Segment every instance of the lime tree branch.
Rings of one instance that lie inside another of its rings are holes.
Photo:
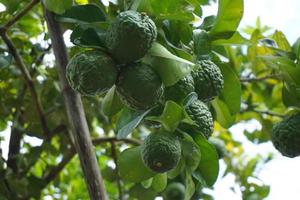
[[[55,19],[54,14],[49,11],[45,9],[45,16],[54,53],[56,59],[59,78],[65,105],[69,122],[74,140],[74,145],[77,153],[78,153],[81,165],[91,200],[106,200],[106,194],[104,185],[94,150],[89,131],[80,95],[73,90],[69,85],[66,79],[66,67],[68,62],[68,58],[67,51],[62,34],[60,26]]]
[[[260,114],[263,114],[276,117],[283,118],[286,116],[283,114],[278,113],[270,111],[265,110],[261,110],[255,109],[253,111]]]
[[[111,141],[111,150],[112,156],[116,166],[115,171],[117,178],[117,183],[119,194],[119,200],[122,200],[123,199],[123,195],[122,186],[121,179],[119,175],[119,169],[117,160],[118,160],[116,149],[116,146],[115,141]]]
[[[34,104],[37,110],[38,115],[46,138],[49,134],[49,130],[44,112],[34,84],[33,80],[28,70],[19,53],[11,40],[10,40],[5,32],[0,32],[1,36],[3,40],[7,46],[10,53],[13,57],[16,63],[16,65],[20,70],[31,94],[33,101]]]
[[[15,105],[15,110],[13,113],[13,120],[9,142],[8,154],[7,165],[10,168],[15,172],[13,173],[17,173],[18,170],[17,163],[16,155],[20,153],[21,144],[21,140],[23,135],[23,132],[19,130],[19,126],[23,124],[23,121],[21,116],[22,112],[21,109],[21,105],[23,104],[19,103]],[[24,86],[19,89],[17,97],[16,102],[23,102],[27,87],[24,83]]]
[[[142,143],[142,141],[135,139],[131,138],[127,138],[119,139],[115,137],[105,137],[101,138],[93,139],[93,143],[95,146],[104,142],[123,142],[134,145],[141,145]]]
[[[271,75],[267,75],[262,77],[257,77],[253,78],[245,77],[240,78],[240,81],[243,83],[248,83],[257,82],[264,81],[269,79],[273,79],[280,80],[281,76],[281,74],[269,74]]]

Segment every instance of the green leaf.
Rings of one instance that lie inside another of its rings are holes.
[[[137,147],[133,148],[127,149],[121,153],[118,157],[118,161],[119,171],[121,178],[126,181],[135,182],[140,182],[148,179],[152,177],[156,174],[145,166],[142,160],[141,153],[141,146]]]
[[[21,178],[21,179],[14,176],[10,176],[12,177],[7,178],[7,184],[9,185],[10,189],[14,191],[14,193],[17,193],[19,197],[20,196],[26,196],[24,195],[28,194],[28,187],[27,187],[29,183],[29,181],[25,178],[27,177]]]
[[[148,62],[152,65],[154,69],[160,76],[165,86],[170,86],[174,84],[185,76],[189,73],[190,73],[192,69],[195,64],[189,61],[176,56],[171,53],[164,47],[158,43],[154,43],[152,47],[149,51],[147,56],[146,57],[146,62]]]
[[[158,174],[153,177],[152,186],[153,190],[157,192],[161,192],[166,188],[167,184],[167,173],[160,173]]]
[[[208,186],[212,186],[215,182],[217,179],[219,171],[219,164],[218,155],[216,150],[214,146],[207,141],[201,134],[197,134],[194,138],[195,141],[198,145],[201,151],[201,158],[198,169],[197,170],[201,175],[205,181]]]
[[[11,55],[5,56],[7,55],[0,55],[0,70],[10,65],[12,61],[12,56]]]
[[[201,159],[201,153],[199,148],[197,145],[190,136],[186,134],[186,137],[181,141],[182,153],[183,159],[185,162],[186,170],[187,170],[191,173],[196,170],[198,166]]]
[[[241,45],[249,45],[251,44],[250,41],[243,37],[239,32],[235,32],[233,36],[227,39],[221,39],[212,41],[212,45],[217,46],[224,46]]]
[[[283,32],[279,31],[276,30],[272,36],[272,40],[273,39],[275,40],[277,45],[279,49],[286,51],[288,51],[288,52],[292,50],[292,48]]]
[[[296,58],[299,60],[300,60],[300,36],[293,45],[292,48],[293,52],[296,54]]]
[[[210,37],[217,38],[222,39],[220,38],[226,39],[230,38],[235,33],[242,18],[244,10],[244,5],[243,0],[219,0],[218,12],[215,23],[214,25],[209,33]]]
[[[212,103],[213,107],[216,113],[216,119],[220,124],[221,126],[225,128],[229,128],[234,122],[235,120],[235,116],[231,115],[229,108],[223,101],[218,98],[217,98],[212,101]]]
[[[185,192],[185,196],[184,200],[190,200],[193,195],[195,192],[195,185],[193,181],[192,176],[190,172],[186,171],[185,174],[185,186],[186,190]]]
[[[101,169],[101,174],[104,179],[110,182],[112,182],[116,181],[118,177],[116,171],[116,170],[109,166],[107,166],[103,169]]]
[[[148,120],[157,121],[161,123],[167,131],[173,132],[177,127],[180,122],[184,117],[184,115],[182,107],[172,101],[167,101],[165,105],[164,110],[161,116],[157,117],[149,117],[147,118]]]
[[[152,186],[153,178],[149,178],[149,179],[142,181],[141,184],[143,187],[147,189],[151,187]]]
[[[13,14],[21,5],[21,1],[23,0],[1,0],[1,3],[6,7],[6,11],[10,14]]]
[[[227,106],[229,110],[231,115],[233,115],[239,112],[240,112],[241,100],[242,90],[240,81],[236,74],[231,67],[227,64],[220,64],[218,65],[221,71],[224,78],[224,87],[222,91],[221,92],[221,98]]]
[[[300,86],[300,81],[299,76],[300,78],[300,65],[296,65],[293,60],[290,59],[286,57],[277,56],[267,55],[265,56],[259,56],[259,58],[260,58],[273,67],[277,69],[279,68],[282,72],[283,73],[283,77],[288,84]]]
[[[155,15],[156,18],[161,19],[177,20],[190,22],[190,21],[194,20],[194,18],[193,11],[191,6],[189,7],[187,6],[185,1],[181,0],[164,1],[158,0],[139,0],[140,2],[138,9],[138,11],[143,12],[145,12],[151,15]]]
[[[296,88],[292,86],[287,85],[289,84],[284,83],[284,85],[282,89],[282,100],[285,106],[288,107],[292,106],[296,106],[300,108],[300,93],[299,91],[297,92]]]
[[[147,189],[143,187],[139,184],[134,185],[131,189],[130,187],[129,193],[131,198],[132,197],[135,199],[152,200],[154,200],[157,194],[152,188],[149,188]]]
[[[151,110],[151,109],[141,112],[143,111],[138,111],[132,110],[128,108],[124,108],[119,119],[118,119],[116,127],[117,131],[117,138],[121,139],[122,138],[126,138],[139,124],[142,120]]]
[[[105,96],[103,100],[102,109],[103,113],[109,117],[111,117],[119,112],[123,107],[123,105],[118,95],[115,90],[115,86],[113,86],[107,93]]]
[[[211,44],[209,36],[207,32],[206,31],[198,30],[194,30],[193,33],[194,49],[194,53],[196,54],[198,59],[202,57],[203,56],[207,56],[210,52],[211,48]]]
[[[85,5],[80,5],[72,6],[71,9],[67,10],[64,14],[60,15],[57,16],[56,19],[61,22],[74,23],[86,23],[97,22],[106,21],[106,16],[103,10],[99,7],[93,4],[89,4]]]
[[[204,18],[202,23],[199,28],[203,30],[208,31],[212,28],[215,22],[216,18],[216,17],[215,15],[212,15],[208,16]]]
[[[45,5],[47,9],[57,14],[63,14],[66,10],[71,8],[73,3],[73,0],[43,0]]]
[[[106,47],[106,45],[104,41],[105,35],[105,34],[104,30],[94,27],[91,26],[93,25],[78,25],[73,31],[70,38],[73,43],[78,46],[85,47],[105,49]]]
[[[172,179],[177,177],[182,171],[184,167],[184,162],[182,158],[181,158],[179,162],[175,168],[169,171],[168,170],[167,176],[168,174],[168,178]]]

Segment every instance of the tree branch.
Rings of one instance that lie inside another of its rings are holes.
[[[111,150],[112,156],[116,166],[115,169],[116,174],[117,178],[117,183],[119,194],[119,200],[122,200],[123,198],[122,184],[121,181],[119,174],[118,160],[116,149],[115,141],[111,141]]]
[[[36,91],[35,86],[33,82],[32,78],[23,61],[19,53],[16,48],[12,42],[8,37],[6,33],[4,32],[5,33],[0,33],[2,38],[6,44],[10,53],[11,53],[14,58],[15,61],[17,66],[20,70],[30,91],[33,101],[34,104],[37,110],[38,115],[45,135],[47,138],[49,134],[49,129],[47,123],[41,103]]]
[[[283,118],[286,116],[284,114],[276,113],[271,111],[267,111],[254,109],[253,111],[260,114],[264,114],[277,117]]]
[[[0,28],[0,32],[3,33],[4,33],[13,25],[21,18],[29,12],[35,5],[39,3],[39,0],[33,0],[25,6],[21,11],[8,21],[2,26]]]
[[[11,132],[9,142],[8,154],[7,165],[10,168],[15,172],[13,173],[17,173],[18,169],[15,156],[16,155],[20,153],[20,149],[22,136],[22,133],[17,126],[18,126],[21,121],[21,104],[17,104],[15,108],[15,112],[13,114],[13,124],[11,128]],[[19,91],[18,94],[17,98],[17,102],[22,102],[27,88],[25,84]]]
[[[93,139],[93,144],[96,145],[100,144],[104,142],[124,142],[130,144],[137,145],[141,145],[142,143],[142,141],[136,139],[128,138],[118,139],[115,137],[103,137],[105,138],[101,138]]]
[[[67,112],[68,119],[71,127],[74,139],[75,145],[76,150],[78,154],[90,197],[93,200],[106,200],[106,194],[101,174],[99,168],[95,153],[93,149],[93,145],[90,136],[87,123],[85,116],[83,107],[81,99],[79,94],[72,90],[68,83],[66,79],[66,66],[68,62],[67,50],[62,36],[62,32],[60,26],[56,21],[53,14],[49,11],[45,9],[45,17],[48,27],[49,33],[52,43],[52,45],[57,64],[60,82]]]
[[[256,78],[252,78],[244,77],[240,78],[240,82],[246,83],[249,82],[258,82],[263,81],[269,79],[280,79],[281,75],[279,74],[269,74],[271,75],[267,75],[262,77]]]

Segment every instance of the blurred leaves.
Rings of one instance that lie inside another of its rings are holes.
[[[209,33],[211,37],[221,39],[227,39],[231,37],[235,32],[236,31],[244,12],[244,5],[243,0],[220,0],[218,6],[218,13],[214,24]]]

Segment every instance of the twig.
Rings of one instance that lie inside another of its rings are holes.
[[[37,110],[38,114],[44,133],[47,138],[49,134],[49,130],[42,106],[37,94],[32,78],[21,57],[16,48],[12,42],[8,37],[6,33],[4,32],[5,33],[0,33],[2,38],[6,44],[9,50],[9,51],[12,55],[13,56],[17,66],[21,71],[27,85],[29,89],[34,103]]]
[[[119,194],[119,200],[123,200],[123,195],[122,186],[121,179],[119,175],[119,171],[118,162],[117,163],[118,159],[116,149],[115,141],[111,141],[111,151],[113,159],[115,163],[115,170],[117,178],[117,183]]]
[[[263,77],[255,78],[248,78],[246,77],[240,78],[240,82],[246,83],[249,82],[258,82],[263,81],[269,79],[279,79],[281,75],[279,74],[270,74],[272,75],[267,75]]]
[[[104,142],[124,142],[130,144],[137,145],[141,145],[142,143],[142,141],[135,139],[128,138],[120,139],[119,139],[115,137],[104,137],[106,138],[101,138],[93,139],[93,144],[96,145],[100,144]]]
[[[266,111],[254,109],[253,111],[259,113],[260,114],[264,114],[277,117],[283,118],[286,116],[283,114],[277,113],[270,111]]]
[[[35,5],[39,3],[39,0],[33,0],[25,6],[21,11],[8,21],[1,27],[0,28],[0,32],[4,33],[14,24],[21,18],[29,12]]]

